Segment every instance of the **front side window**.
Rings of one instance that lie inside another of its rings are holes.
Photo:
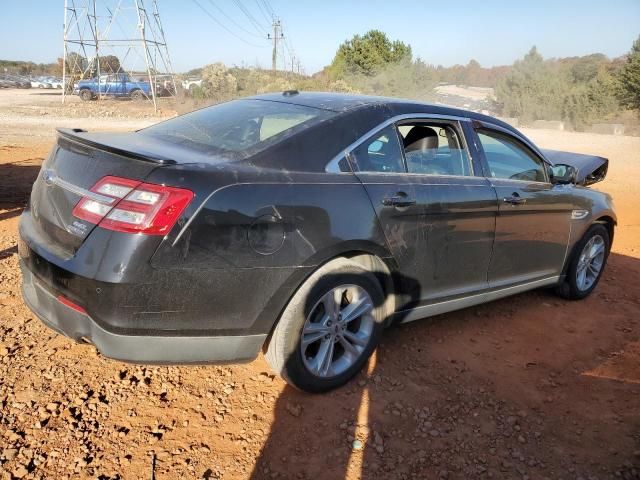
[[[472,175],[469,158],[455,127],[447,122],[416,121],[402,124],[398,128],[402,140],[408,173],[431,175],[444,175],[467,176]]]
[[[523,144],[508,135],[490,130],[479,130],[477,134],[485,154],[491,177],[495,178],[527,181],[548,182],[543,161]]]
[[[390,125],[377,133],[372,137],[368,139],[351,152],[351,157],[357,170],[363,172],[396,173],[405,173],[401,148],[398,140],[398,136],[394,125]]]
[[[287,137],[304,128],[314,125],[336,113],[330,111],[294,104],[251,99],[228,102],[199,110],[174,118],[142,130],[138,133],[152,136],[168,142],[184,145],[205,153],[233,155],[251,149],[268,146]]]

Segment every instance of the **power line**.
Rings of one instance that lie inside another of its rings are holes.
[[[292,44],[291,37],[288,33],[284,38],[284,46],[288,54],[290,59],[292,73],[294,70],[294,65],[297,65],[297,69],[299,74],[301,68],[301,64],[300,60],[296,54]],[[285,26],[283,23],[282,28],[284,31]],[[285,62],[286,64],[286,59]]]
[[[228,28],[215,17],[198,2],[198,0],[193,0],[194,3],[211,19],[217,24],[229,33],[241,41],[251,46],[263,49],[264,45],[258,45],[250,42],[241,37],[234,32]]]
[[[238,0],[233,0],[234,4],[240,9],[249,20],[249,22],[253,25],[257,32],[263,35],[268,28],[266,28],[259,22],[255,18],[248,9],[246,9],[244,5]]]
[[[268,23],[272,22],[272,18],[270,18],[265,6],[264,8],[260,1],[261,0],[255,0],[256,3],[260,12]]]
[[[259,38],[264,38],[265,31],[262,31],[259,35],[246,29],[237,23],[232,17],[228,15],[218,6],[212,1],[214,0],[209,0],[209,3],[224,16],[234,25],[241,30],[247,34]]]
[[[266,9],[268,14],[269,14],[272,19],[276,17],[276,15],[273,9],[269,3],[268,0],[261,0]]]

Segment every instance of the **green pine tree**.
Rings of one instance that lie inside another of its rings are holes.
[[[640,36],[634,43],[631,50],[628,55],[626,64],[621,69],[618,74],[619,86],[619,100],[621,105],[628,108],[640,111]]]

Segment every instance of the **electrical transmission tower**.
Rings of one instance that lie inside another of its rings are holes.
[[[120,74],[126,73],[133,82],[149,83],[149,97],[157,111],[157,97],[175,95],[176,89],[174,74],[156,0],[64,0],[64,16],[63,95],[62,103],[74,82],[82,79],[95,78],[97,82],[97,98],[115,93],[111,90],[117,87],[116,82],[123,78]]]
[[[278,40],[284,39],[284,35],[282,31],[282,25],[280,19],[274,18],[272,25],[273,30],[273,34],[268,34],[267,38],[273,41],[272,66],[273,73],[275,74],[277,70],[278,44]]]

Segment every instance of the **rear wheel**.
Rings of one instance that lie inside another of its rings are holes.
[[[577,300],[585,298],[594,290],[602,275],[610,251],[610,237],[607,228],[601,224],[594,224],[587,231],[583,237],[576,245],[573,256],[568,266],[564,282],[556,288],[556,292],[564,298]]]
[[[338,259],[322,267],[303,284],[288,304],[273,333],[266,351],[266,358],[271,367],[289,383],[298,388],[310,392],[324,392],[343,385],[359,372],[377,345],[382,331],[385,318],[384,294],[375,276],[357,264],[345,259]]]
[[[82,89],[84,90],[81,90],[79,95],[82,100],[84,101],[88,101],[92,99],[94,97],[93,96],[90,90],[86,89]]]

